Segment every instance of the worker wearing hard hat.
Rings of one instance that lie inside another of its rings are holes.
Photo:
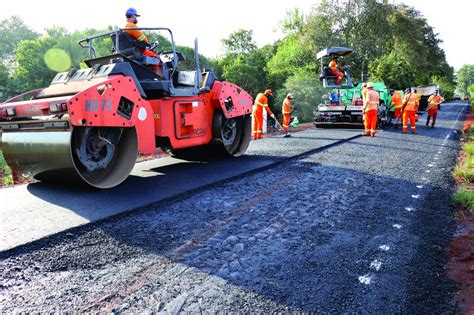
[[[399,121],[399,119],[401,114],[401,110],[403,106],[403,101],[402,97],[401,92],[392,90],[390,90],[391,96],[392,94],[391,100],[391,104],[390,108],[394,108],[394,114],[393,118],[397,121]],[[397,122],[395,125],[396,128],[400,127],[399,126],[399,122]]]
[[[137,28],[137,21],[138,23],[137,17],[141,17],[137,12],[137,10],[133,8],[129,8],[125,14],[127,21],[125,27],[127,33],[136,41],[144,43],[148,43],[148,40],[145,34],[140,30],[133,30],[133,28]],[[142,49],[143,54],[150,57],[159,58],[157,54],[152,50]],[[150,67],[152,71],[158,72],[162,66],[160,65],[154,65]]]
[[[364,124],[365,130],[364,135],[374,137],[376,133],[377,120],[378,116],[379,100],[379,94],[373,90],[373,83],[368,81],[367,86],[367,92],[366,97],[364,101],[363,109],[362,110],[365,116]]]
[[[263,110],[264,108],[269,116],[275,119],[275,115],[274,115],[269,107],[269,99],[273,98],[273,94],[272,90],[268,89],[263,93],[259,93],[255,99],[253,107],[253,139],[261,139],[263,130]]]
[[[419,105],[418,98],[415,94],[411,92],[410,87],[405,90],[406,93],[403,104],[402,109],[402,132],[406,134],[408,127],[408,121],[410,121],[411,127],[411,132],[414,133],[416,132],[416,113],[418,109]]]
[[[290,134],[288,130],[290,124],[291,104],[291,100],[293,99],[293,95],[292,93],[288,93],[282,104],[283,123],[282,125],[285,132],[286,132],[286,136],[290,136]]]
[[[445,100],[439,93],[437,89],[434,94],[429,97],[428,102],[427,113],[427,117],[426,126],[428,126],[431,118],[433,119],[431,124],[431,128],[434,128],[435,125],[438,112],[440,103],[444,102]]]
[[[343,73],[338,70],[337,60],[338,59],[334,58],[330,61],[329,65],[329,69],[330,68],[333,75],[334,76],[336,76],[335,83],[338,84],[339,84],[342,79],[344,75]]]

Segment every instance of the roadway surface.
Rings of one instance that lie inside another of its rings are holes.
[[[452,313],[458,311],[452,297],[456,286],[444,276],[447,249],[456,227],[453,217],[455,210],[451,197],[455,186],[451,174],[459,149],[459,133],[467,106],[461,102],[443,105],[437,127],[433,129],[424,127],[425,116],[421,116],[417,135],[401,134],[400,130],[389,128],[378,133],[376,138],[353,137],[361,131],[339,130],[310,130],[296,134],[291,139],[271,138],[252,143],[248,156],[241,159],[194,164],[170,160],[145,163],[170,163],[159,166],[139,165],[134,177],[112,192],[80,191],[37,184],[14,188],[0,198],[16,194],[24,203],[16,221],[28,220],[27,207],[33,207],[32,215],[49,226],[52,236],[41,238],[40,232],[30,239],[39,240],[0,253],[0,311],[5,312],[143,312],[232,312],[429,313]],[[17,227],[9,218],[15,214],[11,209],[6,216],[2,208],[2,223],[13,232]],[[38,224],[32,218],[23,230],[23,243]],[[74,222],[64,225],[54,217],[60,214]],[[41,208],[46,209],[47,219],[42,219]],[[133,204],[145,206],[128,211]],[[176,184],[188,185],[174,191]],[[71,228],[95,220],[100,221]],[[163,194],[159,198],[148,194]]]
[[[180,160],[170,157],[137,163],[131,175],[124,184],[110,190],[97,190],[80,187],[50,185],[39,182],[0,190],[0,252],[70,228],[89,223],[181,194],[188,191],[273,164],[277,161],[337,142],[361,134],[360,130],[342,130],[338,132],[312,129],[301,133],[297,133],[291,138],[268,138],[256,142],[252,142],[246,156],[236,159],[202,162]]]

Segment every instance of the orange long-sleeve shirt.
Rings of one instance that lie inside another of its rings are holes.
[[[128,32],[133,39],[147,43],[148,41],[147,37],[144,34],[141,30],[129,30],[125,31]],[[137,28],[137,25],[131,22],[127,22],[127,23],[125,26],[125,28]]]

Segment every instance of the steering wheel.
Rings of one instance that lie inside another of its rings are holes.
[[[157,41],[153,41],[155,42],[151,42],[150,45],[149,50],[155,50],[155,48],[157,48],[159,44],[159,42]]]

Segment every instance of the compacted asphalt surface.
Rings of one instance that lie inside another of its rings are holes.
[[[451,174],[459,149],[459,131],[468,108],[464,102],[443,104],[435,129],[424,127],[425,115],[421,116],[416,135],[402,133],[391,127],[377,133],[375,138],[355,136],[362,130],[315,129],[297,133],[290,138],[273,137],[252,143],[248,155],[242,159],[182,164],[161,175],[133,178],[115,190],[107,191],[108,200],[125,200],[144,193],[160,190],[158,185],[179,185],[172,177],[175,171],[185,183],[185,172],[194,179],[196,185],[158,198],[149,199],[139,208],[122,207],[120,211],[106,210],[102,215],[95,205],[106,197],[95,191],[74,193],[74,188],[59,188],[60,201],[54,199],[54,187],[40,184],[28,185],[21,193],[44,204],[52,221],[55,210],[69,218],[78,213],[86,220],[61,227],[8,243],[8,236],[3,236],[3,250],[0,254],[0,311],[5,312],[49,312],[70,311],[93,312],[240,312],[421,313],[450,313],[458,311],[452,298],[457,286],[445,277],[446,253],[456,227],[453,217],[455,210],[451,197],[455,187]],[[98,196],[98,201],[69,207],[71,195],[78,200],[85,196]],[[220,170],[238,165],[241,171],[222,174]],[[13,231],[19,225],[2,223]],[[36,228],[28,226],[21,231],[25,234]],[[115,207],[115,201],[103,206]],[[38,212],[32,211],[33,216],[42,217]]]

